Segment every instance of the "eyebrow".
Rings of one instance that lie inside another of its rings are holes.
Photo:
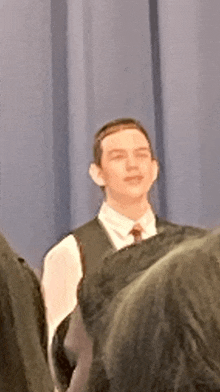
[[[148,147],[141,147],[134,150],[137,151],[146,151],[150,152],[150,148]]]
[[[126,151],[123,149],[114,149],[110,151],[109,150],[108,155],[111,155],[115,153],[122,153]]]
[[[123,153],[127,150],[123,149],[114,149],[110,151],[109,150],[108,155],[113,155],[115,153]],[[137,148],[133,151],[138,152],[145,151],[150,152],[150,148],[148,147],[141,147]]]

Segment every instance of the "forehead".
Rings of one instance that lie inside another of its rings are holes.
[[[117,131],[116,132],[109,135],[104,138],[101,143],[102,149],[103,152],[107,152],[116,149],[124,149],[128,150],[143,147],[149,148],[149,143],[147,139],[143,133],[137,129],[130,128]]]

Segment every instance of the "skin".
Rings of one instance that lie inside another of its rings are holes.
[[[97,177],[100,184],[105,186],[106,201],[112,208],[130,218],[136,220],[140,218],[147,210],[150,207],[147,195],[158,174],[158,165],[156,160],[152,158],[150,151],[149,143],[143,133],[136,129],[125,129],[109,135],[102,140],[102,149],[101,166],[97,168]]]

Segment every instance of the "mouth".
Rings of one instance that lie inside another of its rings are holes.
[[[135,176],[129,176],[125,178],[125,182],[131,183],[133,184],[137,184],[142,181],[143,177],[144,176],[137,175]]]

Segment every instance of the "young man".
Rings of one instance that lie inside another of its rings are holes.
[[[138,232],[132,234],[131,231],[135,224],[139,224],[141,228],[141,239],[145,239],[157,233],[156,220],[148,198],[149,191],[158,175],[158,164],[153,152],[150,140],[146,131],[140,123],[134,119],[126,118],[113,121],[106,124],[95,134],[94,151],[94,160],[89,169],[90,175],[97,185],[104,188],[105,200],[102,205],[97,218],[73,232],[49,251],[45,258],[42,282],[43,291],[46,304],[49,329],[49,338],[50,342],[58,324],[73,310],[76,304],[76,289],[82,274],[80,255],[76,237],[80,240],[87,265],[87,272],[94,270],[98,267],[97,263],[107,254],[118,250],[134,242],[134,236],[140,236]]]
[[[120,277],[122,271],[119,266],[117,271],[116,265],[121,266],[121,256],[124,251],[126,261],[133,260],[135,266],[138,251],[147,251],[149,260],[153,263],[173,246],[191,236],[204,235],[204,230],[179,226],[156,218],[149,201],[149,192],[158,175],[158,164],[153,152],[150,140],[146,131],[138,121],[129,118],[115,120],[105,125],[95,134],[94,153],[94,160],[89,169],[90,175],[97,185],[103,188],[105,199],[96,218],[74,231],[51,250],[45,258],[43,278],[43,290],[47,308],[50,333],[50,342],[59,323],[65,319],[59,328],[55,341],[54,358],[56,357],[55,368],[59,386],[64,391],[69,384],[69,391],[74,392],[83,389],[88,376],[89,370],[92,360],[92,347],[93,343],[84,327],[80,307],[72,314],[70,324],[65,318],[75,307],[77,303],[77,286],[83,274],[87,279],[102,267],[102,260],[108,256],[110,261],[110,270],[116,260],[112,273]],[[91,296],[92,308],[97,299],[95,290]],[[78,244],[80,242],[84,259],[82,264]],[[133,243],[145,240],[138,246],[128,247]],[[63,354],[68,360],[70,367],[61,358]],[[75,369],[70,383],[71,368]],[[125,264],[125,271],[130,271]]]

